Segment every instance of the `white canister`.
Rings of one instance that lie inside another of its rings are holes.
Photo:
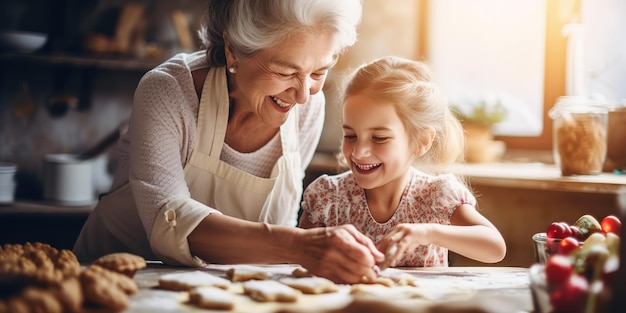
[[[17,165],[12,163],[4,162],[0,162],[0,205],[6,205],[14,203],[14,199],[16,184],[14,179],[17,169]]]
[[[47,154],[44,160],[44,199],[52,201],[63,205],[76,206],[80,206],[93,204],[95,200],[95,193],[93,183],[93,161],[76,159],[76,155],[68,154]]]

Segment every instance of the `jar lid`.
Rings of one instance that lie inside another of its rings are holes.
[[[558,99],[556,103],[550,110],[548,114],[553,119],[561,116],[565,113],[587,113],[604,114],[608,114],[609,108],[607,104],[586,97],[574,96],[563,96]]]
[[[46,154],[44,157],[44,161],[48,163],[63,163],[67,164],[72,163],[80,163],[81,161],[77,158],[75,154]]]

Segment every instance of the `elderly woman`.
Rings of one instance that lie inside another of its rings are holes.
[[[121,160],[110,192],[102,197],[85,224],[74,248],[79,258],[89,260],[108,253],[126,251],[170,264],[200,266],[211,263],[299,263],[314,274],[340,282],[358,282],[363,276],[374,278],[373,266],[384,258],[371,241],[351,226],[305,229],[295,228],[302,192],[304,171],[311,160],[322,131],[325,101],[321,91],[328,73],[341,53],[356,41],[356,29],[361,17],[361,0],[209,0],[206,23],[200,32],[206,50],[188,54],[178,54],[146,74],[137,87],[128,131],[122,138],[120,146]]]

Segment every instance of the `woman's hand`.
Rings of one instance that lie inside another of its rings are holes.
[[[299,263],[314,275],[327,278],[337,283],[358,283],[365,277],[373,280],[378,276],[374,269],[374,265],[382,261],[384,257],[371,240],[360,232],[352,225],[344,225],[335,227],[320,227],[303,230],[300,237],[303,254]]]

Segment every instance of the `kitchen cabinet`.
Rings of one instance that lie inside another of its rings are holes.
[[[499,229],[507,244],[507,254],[504,260],[497,265],[506,266],[522,266],[527,267],[533,264],[535,259],[533,247],[532,234],[545,231],[552,221],[562,221],[572,225],[581,215],[590,214],[599,220],[608,215],[621,216],[626,213],[626,175],[603,173],[596,175],[586,175],[562,177],[559,169],[555,164],[532,163],[489,163],[485,164],[469,164],[452,167],[455,173],[465,176],[477,197],[479,211]],[[460,266],[474,266],[480,264],[458,255],[451,254],[450,259],[453,264]]]

